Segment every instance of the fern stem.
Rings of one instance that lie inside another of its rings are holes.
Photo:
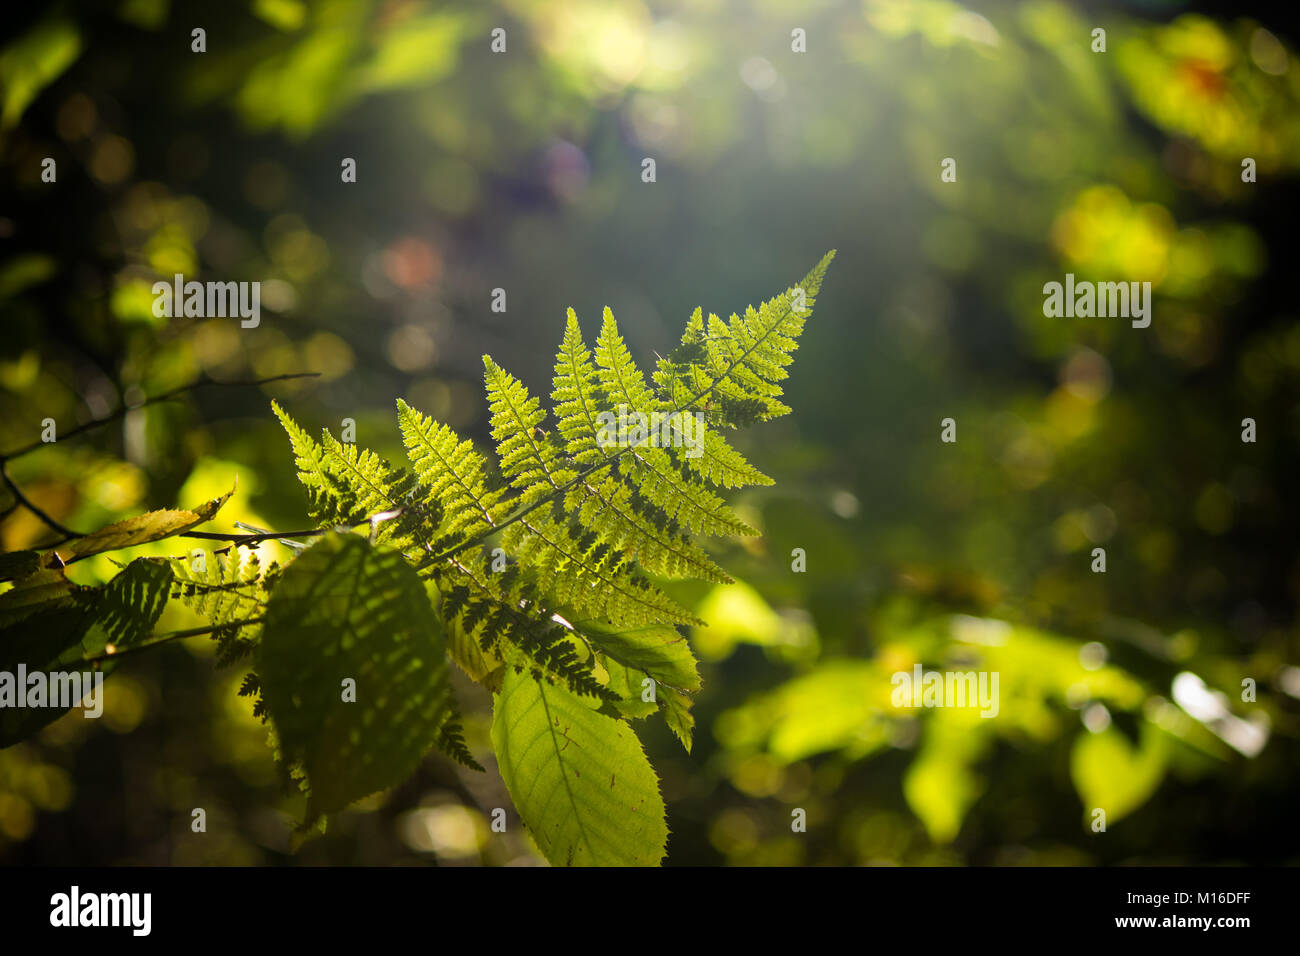
[[[182,537],[210,540],[227,541],[242,545],[283,538],[315,537],[326,533],[331,529],[307,529],[294,531],[273,531],[261,533],[230,534],[214,532],[184,532],[178,536]]]
[[[580,472],[573,478],[506,519],[481,533],[463,541],[433,558],[435,563],[452,557],[469,547],[479,544],[495,533],[519,521],[543,505],[548,504],[596,471],[607,467],[615,462],[626,452],[630,450],[629,446]]]

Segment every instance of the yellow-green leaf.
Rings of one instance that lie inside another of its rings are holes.
[[[598,713],[589,702],[562,687],[538,681],[528,672],[507,671],[495,709],[491,735],[500,770],[521,817],[543,853],[553,865],[608,866],[658,866],[665,853],[667,834],[664,805],[656,776],[634,732],[626,722]]]
[[[55,567],[108,551],[118,550],[166,538],[189,530],[210,520],[234,492],[232,490],[193,509],[165,509],[151,512],[120,521],[78,538],[46,554],[43,561],[44,567]]]
[[[1143,722],[1140,748],[1134,748],[1121,733],[1112,727],[1097,733],[1084,733],[1077,739],[1071,754],[1071,776],[1088,816],[1096,809],[1105,810],[1107,824],[1113,823],[1140,807],[1154,792],[1163,778],[1167,757],[1167,739],[1163,731],[1148,722]]]

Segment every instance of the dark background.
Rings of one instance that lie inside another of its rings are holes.
[[[734,497],[764,537],[712,549],[743,585],[724,593],[678,589],[711,625],[694,635],[705,679],[690,756],[658,722],[637,726],[663,781],[673,864],[1293,862],[1300,582],[1295,492],[1300,466],[1300,340],[1290,266],[1300,136],[1295,28],[1261,4],[690,3],[146,2],[63,4],[10,16],[0,61],[0,451],[33,442],[46,416],[66,427],[205,374],[223,382],[312,369],[320,379],[247,389],[209,387],[10,462],[10,474],[50,515],[80,531],[147,508],[193,505],[240,484],[219,520],[295,529],[307,521],[287,442],[268,409],[273,396],[310,428],[356,419],[358,443],[397,456],[396,396],[482,442],[488,438],[479,356],[484,352],[544,393],[569,305],[591,338],[608,304],[643,367],[675,341],[694,306],[726,315],[789,287],[829,248],[839,249],[786,389],[794,414],[737,441],[777,485]],[[0,755],[0,861],[15,863],[523,863],[536,859],[522,837],[489,835],[486,815],[509,802],[495,772],[474,776],[432,757],[410,782],[339,817],[324,838],[289,856],[291,797],[237,688],[242,672],[217,670],[202,639],[142,656],[112,677],[105,720],[68,717]],[[1002,673],[1002,709],[994,721],[888,708],[891,672],[975,660]],[[170,275],[263,282],[261,327],[226,319],[154,319],[149,286]],[[1153,282],[1153,323],[1043,317],[1041,286],[1069,271],[1081,279]],[[1246,756],[1172,700],[1172,678],[1185,671],[1224,694],[1230,717],[1268,727],[1263,751]],[[50,533],[20,508],[0,522],[4,549],[40,546]],[[468,740],[487,755],[487,696],[464,681]],[[107,555],[75,566],[84,584],[112,574]],[[1103,645],[1105,667],[1086,669],[1079,648]],[[1089,808],[1111,806],[1106,833],[1091,832]],[[790,833],[791,808],[808,810],[808,834]],[[358,183],[338,181],[343,156],[358,160]],[[488,33],[505,27],[509,52],[490,54]],[[194,806],[208,810],[208,833],[189,832]],[[939,182],[942,158],[957,158],[958,182]],[[956,445],[938,441],[944,417],[958,421]],[[44,156],[58,161],[57,184],[39,181]],[[791,28],[807,30],[808,53],[791,53]],[[207,53],[190,52],[192,27],[207,29]],[[1107,573],[1090,573],[1092,548],[1107,549]],[[1258,182],[1240,182],[1244,156],[1258,161]],[[807,574],[790,573],[794,547],[807,550]],[[640,181],[644,156],[657,159],[657,183]],[[1095,26],[1107,29],[1107,53],[1089,50]],[[495,287],[507,289],[507,313],[488,308]],[[1257,702],[1240,701],[1243,677],[1258,682]],[[1256,419],[1258,442],[1240,441],[1244,417]],[[173,554],[173,540],[137,551]]]

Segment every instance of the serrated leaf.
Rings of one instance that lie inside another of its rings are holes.
[[[59,563],[66,564],[104,552],[122,549],[163,539],[189,530],[211,519],[235,491],[232,490],[193,509],[165,509],[150,512],[114,523],[50,551],[43,558],[43,567],[57,567]]]
[[[696,661],[686,637],[674,628],[666,625],[651,625],[633,628],[616,629],[589,621],[575,623],[575,628],[586,636],[595,648],[623,665],[643,672],[660,683],[687,690],[698,690],[701,685]]]
[[[462,761],[473,762],[460,739],[441,625],[429,606],[422,581],[398,553],[353,535],[327,534],[285,569],[269,600],[257,661],[263,696],[275,726],[285,763],[302,765],[311,789],[307,823],[372,793],[394,786],[411,774],[434,742]],[[344,680],[355,680],[355,702],[343,700]]]
[[[648,717],[659,710],[658,700],[644,700],[648,683],[654,683],[643,672],[626,666],[611,658],[602,655],[597,658],[607,675],[607,689],[618,698],[600,710],[610,716],[636,719]]]
[[[491,735],[500,770],[523,821],[547,859],[554,865],[657,866],[665,854],[667,835],[665,811],[656,776],[634,732],[626,722],[598,713],[589,702],[558,686],[536,680],[529,672],[507,671],[495,709]]]
[[[666,722],[689,754],[692,748],[695,719],[691,709],[694,700],[688,695],[666,687],[661,687],[658,692],[658,698]]]

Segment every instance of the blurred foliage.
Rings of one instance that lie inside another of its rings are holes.
[[[206,388],[7,462],[8,473],[34,502],[74,530],[234,492],[221,517],[267,528],[301,528],[305,514],[267,397],[287,398],[314,426],[354,418],[359,442],[396,454],[390,414],[395,395],[483,442],[489,437],[477,357],[486,350],[531,385],[549,379],[555,320],[610,304],[638,360],[652,360],[695,304],[726,314],[832,245],[840,254],[787,392],[797,413],[764,433],[763,465],[778,483],[737,498],[736,511],[765,535],[719,551],[737,584],[676,593],[710,624],[691,635],[703,663],[693,754],[656,729],[644,740],[661,778],[676,864],[1293,862],[1300,584],[1295,476],[1300,473],[1300,328],[1285,266],[1300,155],[1300,71],[1290,26],[1246,4],[991,2],[965,6],[945,0],[782,3],[494,0],[485,3],[105,0],[11,13],[0,56],[0,452],[28,445],[51,417],[62,431],[203,375],[226,381],[313,369],[321,378],[254,389]],[[526,862],[537,858],[519,832],[490,833],[491,808],[510,805],[497,780],[430,759],[403,787],[362,802],[298,857],[286,856],[294,797],[278,777],[235,671],[216,670],[201,638],[124,665],[108,684],[104,720],[63,717],[32,742],[0,751],[0,859],[9,862]],[[1153,324],[1043,317],[1041,285],[1069,271],[1084,279],[1151,281]],[[174,275],[262,281],[263,322],[153,317],[150,285]],[[894,709],[889,676],[917,665],[999,671],[1001,712]],[[2,548],[39,548],[50,534],[32,514],[0,497]],[[470,749],[488,752],[487,700],[460,683]],[[115,568],[104,554],[69,569],[82,584],[105,581]],[[197,620],[172,606],[161,624],[182,629]],[[192,807],[208,809],[208,833],[189,831]],[[958,421],[958,443],[938,442],[943,417]],[[1092,807],[1109,807],[1107,833],[1091,831]],[[1107,548],[1108,573],[1090,572],[1092,548]],[[339,181],[344,157],[357,159],[358,183]],[[957,159],[957,182],[940,182],[942,158]],[[174,555],[173,539],[127,555]],[[658,182],[640,181],[644,156],[657,159]],[[793,809],[807,810],[808,833],[790,832]],[[791,29],[807,31],[807,54],[791,52]],[[1259,423],[1256,444],[1239,439],[1244,417]],[[490,52],[494,27],[507,30],[507,53]],[[1255,159],[1259,182],[1242,182],[1242,158]],[[206,53],[190,52],[193,28],[206,29]],[[43,158],[57,161],[57,183],[41,182]],[[490,310],[493,289],[507,290],[508,312]],[[1096,26],[1107,29],[1107,53],[1089,47]],[[271,541],[258,550],[267,563],[288,553]],[[792,549],[805,549],[807,572],[792,572]]]

